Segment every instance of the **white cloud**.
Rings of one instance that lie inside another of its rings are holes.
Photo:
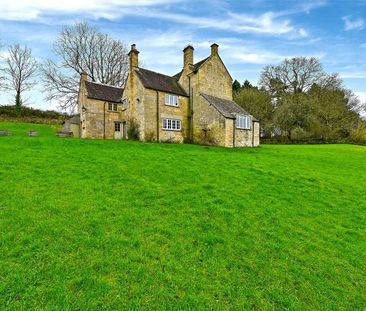
[[[77,14],[90,15],[96,18],[105,18],[112,19],[122,15],[123,8],[128,7],[141,7],[152,6],[162,4],[170,4],[179,1],[177,0],[136,0],[132,1],[128,0],[64,0],[60,1],[44,0],[15,0],[17,1],[0,0],[0,19],[7,20],[36,20],[47,14]]]
[[[345,16],[341,18],[344,22],[345,31],[356,30],[361,30],[365,27],[365,23],[363,19],[360,18],[352,19],[351,16]]]
[[[304,28],[300,28],[299,31],[299,35],[304,38],[305,37],[309,36],[308,35],[308,33]]]
[[[50,23],[54,23],[53,15],[72,15],[113,20],[125,16],[138,16],[165,20],[177,23],[189,25],[201,28],[206,28],[229,31],[239,33],[251,33],[279,35],[286,34],[290,34],[305,37],[308,35],[306,29],[294,27],[289,20],[281,18],[285,14],[270,12],[250,15],[246,14],[239,14],[228,11],[223,11],[218,17],[195,16],[187,14],[175,13],[168,10],[164,7],[158,10],[153,6],[182,2],[183,0],[82,0],[44,1],[46,0],[21,0],[8,2],[8,0],[0,0],[0,20],[26,20]]]
[[[341,73],[340,76],[342,78],[351,78],[362,79],[366,78],[366,72],[364,71],[358,71],[354,72],[349,72]]]
[[[366,103],[366,92],[354,92],[356,96],[358,96],[361,101],[362,102]]]

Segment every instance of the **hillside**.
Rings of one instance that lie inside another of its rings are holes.
[[[260,310],[283,309],[309,310],[366,309],[366,212],[366,147],[350,145],[268,145],[253,149],[230,149],[190,145],[156,144],[122,141],[63,139],[54,136],[55,129],[45,125],[0,123],[0,129],[12,130],[14,135],[0,138],[0,305],[9,310],[52,309],[193,309],[253,309]],[[31,128],[40,132],[38,137],[27,137],[25,133]]]

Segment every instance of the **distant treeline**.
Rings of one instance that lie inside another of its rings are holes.
[[[38,123],[59,124],[63,122],[66,119],[70,117],[68,114],[62,113],[56,111],[48,110],[46,111],[25,106],[22,107],[21,113],[20,117],[15,105],[11,106],[0,106],[0,121],[18,121]]]
[[[268,66],[263,69],[258,87],[254,86],[247,80],[242,84],[235,80],[233,86],[234,100],[260,121],[262,142],[271,143],[353,143],[366,144],[366,121],[361,118],[360,114],[365,111],[366,104],[361,102],[352,92],[344,87],[342,81],[337,74],[327,74],[323,72],[322,67],[318,60],[314,58],[299,58],[287,59],[278,66]]]

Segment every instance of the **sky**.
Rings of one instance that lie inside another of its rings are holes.
[[[71,25],[77,22],[86,21],[114,37],[121,40],[129,47],[132,42],[136,44],[145,68],[171,75],[181,70],[183,61],[182,49],[189,44],[194,46],[194,58],[195,62],[207,57],[210,53],[210,45],[215,42],[219,45],[219,53],[234,79],[242,82],[247,79],[256,86],[263,66],[279,64],[284,58],[299,56],[318,57],[328,73],[338,72],[343,80],[345,86],[357,94],[361,100],[366,102],[366,0],[334,0],[302,1],[290,0],[278,1],[256,0],[239,1],[217,0],[186,1],[180,0],[56,0],[0,0],[0,39],[4,46],[18,42],[32,48],[33,54],[39,62],[54,58],[52,46],[57,35],[65,25]],[[39,85],[26,95],[30,106],[43,109],[57,109],[57,102],[45,102],[41,86]],[[0,105],[9,103],[13,95],[0,91]],[[6,49],[2,48],[0,54],[6,57]]]

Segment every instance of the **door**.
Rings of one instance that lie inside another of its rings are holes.
[[[127,139],[127,125],[125,120],[122,124],[122,131],[123,139]]]
[[[115,122],[114,125],[115,129],[114,134],[114,139],[120,139],[122,138],[121,131],[121,122]]]

